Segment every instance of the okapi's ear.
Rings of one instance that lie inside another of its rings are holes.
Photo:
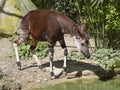
[[[86,34],[87,39],[89,40],[91,36],[89,35],[91,34]]]
[[[78,27],[81,34],[85,34],[87,27],[86,28],[86,23],[81,23]]]

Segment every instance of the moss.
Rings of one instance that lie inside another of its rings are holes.
[[[19,25],[21,18],[18,16],[22,16],[25,15],[28,11],[36,8],[33,3],[29,0],[7,0],[3,9],[5,12],[0,12],[0,31],[1,33],[10,34],[14,34],[12,33],[16,32],[17,29]]]

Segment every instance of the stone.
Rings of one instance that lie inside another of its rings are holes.
[[[115,69],[106,69],[105,72],[105,78],[111,78],[115,76],[116,76],[116,74],[114,70]]]
[[[116,74],[120,75],[120,68],[115,68],[114,70]]]
[[[89,76],[90,74],[90,76],[95,74],[91,71],[89,70],[85,70],[83,71],[82,72],[82,76]]]
[[[46,78],[44,78],[44,81],[48,81],[48,79]]]
[[[58,77],[62,74],[63,70],[64,69],[60,69],[56,68],[54,70],[54,74],[57,78]]]
[[[16,32],[17,29],[22,18],[25,14],[31,10],[36,9],[35,5],[33,4],[31,0],[0,0],[0,34],[14,34],[12,33]]]
[[[75,77],[80,77],[82,74],[82,72],[80,71],[73,71],[75,72],[68,73],[66,78],[68,79],[77,78]]]

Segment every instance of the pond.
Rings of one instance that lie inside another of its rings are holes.
[[[60,84],[51,85],[36,89],[32,89],[35,90],[120,90],[120,77],[114,77],[114,78],[109,80],[103,81],[96,79],[84,79],[76,80],[72,82],[68,82]]]

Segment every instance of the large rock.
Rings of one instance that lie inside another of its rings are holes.
[[[17,29],[20,21],[23,16],[29,11],[35,9],[36,9],[35,5],[33,4],[31,0],[0,0],[0,34],[2,33],[6,34],[10,34],[14,33]]]

